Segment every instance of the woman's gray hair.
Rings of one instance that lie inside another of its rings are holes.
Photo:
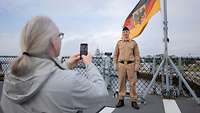
[[[27,53],[25,54],[23,54],[13,63],[11,72],[15,75],[18,76],[24,75],[26,73],[30,70],[30,56],[39,57],[49,57],[49,51],[51,44],[51,39],[55,37],[59,34],[59,31],[57,27],[53,21],[49,18],[45,16],[35,16],[37,17],[33,17],[30,21],[27,22],[22,31],[21,38],[21,51]],[[28,53],[28,55],[26,54]]]

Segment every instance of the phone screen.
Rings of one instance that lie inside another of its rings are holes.
[[[80,46],[80,58],[82,59],[81,55],[82,56],[83,55],[87,55],[88,53],[88,44],[86,43],[81,43]]]

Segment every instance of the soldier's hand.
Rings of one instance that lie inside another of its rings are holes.
[[[114,70],[117,71],[118,69],[118,68],[117,64],[114,64]]]

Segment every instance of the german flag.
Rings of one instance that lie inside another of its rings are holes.
[[[124,27],[125,27],[129,28],[130,32],[130,39],[132,39],[140,35],[144,29],[147,24],[148,24],[148,22],[154,14],[156,14],[160,9],[160,0],[140,0],[136,6],[131,12],[126,19],[124,23]]]

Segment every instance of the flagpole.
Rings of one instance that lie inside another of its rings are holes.
[[[161,63],[156,71],[156,72],[153,76],[153,77],[150,83],[144,93],[142,97],[141,98],[142,103],[145,103],[145,98],[149,91],[152,85],[154,84],[159,72],[162,68],[163,66],[164,71],[163,76],[165,76],[165,78],[166,86],[162,89],[166,90],[165,89],[167,90],[163,92],[166,94],[161,94],[168,97],[170,97],[171,92],[169,91],[171,91],[171,87],[170,86],[172,82],[169,81],[169,64],[170,64],[184,84],[189,91],[190,93],[194,98],[198,105],[199,103],[200,105],[200,100],[199,100],[194,92],[190,87],[187,82],[182,75],[179,70],[168,55],[168,41],[169,43],[168,34],[168,30],[167,23],[168,25],[167,16],[167,0],[163,0],[163,26],[164,42],[164,47],[165,45],[164,51],[163,58],[161,62]],[[171,75],[170,77],[172,77]]]
[[[168,41],[169,43],[168,34],[168,30],[167,23],[168,25],[167,16],[167,0],[163,0],[164,14],[164,23],[163,21],[164,26],[163,31],[164,29],[164,34],[165,50],[165,56],[164,56],[166,60],[165,63],[167,64],[164,64],[168,67],[166,68],[167,70],[166,83],[166,87],[167,93],[170,93],[169,90],[170,89],[169,84],[170,86],[169,81],[169,72],[168,63],[170,64],[177,74],[178,76],[182,81],[186,87],[189,91],[190,93],[193,97],[197,103],[198,104],[200,105],[200,101],[197,97],[196,95],[187,82],[184,78],[180,71],[179,70],[168,55]]]
[[[168,66],[168,40],[169,42],[168,33],[168,28],[167,23],[168,25],[167,16],[167,0],[163,0],[163,12],[164,10],[163,14],[164,12],[163,21],[163,26],[164,40],[165,49],[164,50],[164,58],[162,59],[165,59],[164,70],[164,74],[166,77],[165,76],[166,81],[165,79],[166,85],[166,90],[168,94],[169,90],[169,86],[170,88],[169,79],[169,73],[168,69],[169,71]]]

